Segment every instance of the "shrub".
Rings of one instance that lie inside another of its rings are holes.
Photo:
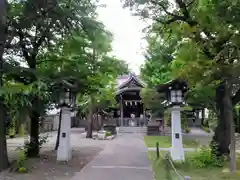
[[[203,126],[202,127],[202,128],[205,132],[210,133],[211,133],[211,131],[209,127]]]
[[[223,167],[225,160],[226,159],[222,156],[219,157],[212,153],[212,149],[207,147],[201,147],[199,151],[193,154],[192,156],[188,157],[187,162],[188,160],[190,164],[196,166],[200,168],[213,167]]]
[[[107,137],[111,136],[111,132],[110,131],[106,131],[106,132],[105,136]]]
[[[188,127],[186,127],[185,130],[186,133],[190,133],[190,128]]]
[[[25,168],[25,163],[27,159],[27,154],[29,147],[30,142],[28,140],[24,142],[24,146],[22,147],[17,148],[16,151],[20,152],[19,153],[19,157],[14,165],[14,170],[15,170],[21,173],[25,173],[29,171]],[[48,134],[44,135],[40,136],[39,134],[39,147],[42,148],[42,147],[46,142],[47,144],[48,138]]]
[[[19,152],[19,159],[17,160],[18,170],[21,168],[22,169],[24,167],[26,159],[25,151],[22,147]],[[21,172],[23,172],[22,170]]]
[[[40,134],[39,137],[39,147],[42,148],[44,144],[48,142],[49,134],[46,134],[41,136]]]
[[[18,159],[15,161],[12,162],[14,163],[10,166],[12,166],[10,170],[11,172],[12,170],[20,173],[26,173],[27,171],[26,167],[25,169],[25,164],[27,157],[26,159],[26,155],[24,147],[19,147],[17,148],[16,149],[17,153],[18,151]]]
[[[39,135],[39,148],[42,148],[44,144],[48,142],[48,139],[49,135],[47,134],[43,135]],[[24,146],[25,151],[26,153],[29,148],[30,142],[29,141],[25,141]]]
[[[26,173],[27,171],[28,170],[24,167],[20,167],[18,170],[18,172],[22,173]]]

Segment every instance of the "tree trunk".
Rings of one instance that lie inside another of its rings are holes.
[[[62,107],[60,111],[59,119],[58,132],[56,141],[55,150],[58,150],[60,139],[61,126],[62,116]]]
[[[93,101],[91,95],[90,98],[89,110],[88,119],[88,126],[87,131],[86,138],[92,138],[93,123],[93,118],[92,120],[93,116],[93,103],[92,105]]]
[[[203,108],[202,110],[201,108],[201,112],[202,116],[201,119],[201,124],[202,126],[206,126],[209,127],[208,121],[205,121],[205,108]]]
[[[3,102],[2,100],[4,99],[0,99],[0,171],[1,171],[7,168],[9,164],[8,161],[7,147],[6,140],[6,128],[5,124],[6,120],[6,116],[4,112],[4,104],[1,102]]]
[[[30,129],[30,143],[28,149],[27,156],[30,157],[38,157],[39,155],[39,150],[40,152],[39,145],[39,120],[40,114],[34,109],[36,108],[34,108],[31,113],[30,116],[30,122],[31,120]]]
[[[9,130],[9,136],[10,138],[14,138],[16,133],[16,119],[15,118],[11,118],[11,122]]]
[[[234,116],[235,130],[235,132],[239,133],[240,132],[239,129],[240,131],[239,124],[239,110],[237,108],[233,108]]]
[[[227,88],[226,91],[225,101],[226,103],[225,108],[226,106],[226,116],[229,123],[230,121],[230,171],[232,172],[236,172],[236,145],[235,128],[235,124],[233,114],[233,106],[231,96],[231,88]]]
[[[86,138],[92,138],[93,124],[92,117],[93,119],[92,115],[93,117],[92,112],[92,111],[91,109],[88,115],[88,125]]]
[[[224,83],[223,83],[217,87],[216,90],[216,100],[217,118],[217,126],[215,130],[215,133],[213,138],[213,142],[216,143],[217,147],[216,148],[216,155],[220,156],[221,155],[229,155],[230,135],[230,124],[228,116],[228,113],[226,105],[227,101],[226,103],[227,97],[226,99],[227,93],[227,85]]]
[[[236,144],[235,129],[235,124],[233,120],[231,120],[232,124],[231,122],[231,130],[230,135],[231,139],[230,148],[230,171],[232,172],[236,172],[237,167],[236,166]],[[229,119],[230,121],[230,116]]]
[[[0,160],[0,171],[1,171],[7,168],[9,164],[8,161],[7,149],[6,140],[6,125],[5,127],[6,120],[6,116],[4,108],[4,100],[3,96],[0,96]],[[0,0],[0,90],[3,86],[3,60],[4,46],[6,41],[7,31],[6,21],[7,7],[7,1],[5,0]]]

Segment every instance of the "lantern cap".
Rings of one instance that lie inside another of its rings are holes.
[[[73,92],[73,91],[77,91],[77,84],[73,82],[75,81],[71,80],[68,80],[62,79],[60,80],[59,80],[53,83],[52,86],[54,88],[58,89],[60,91],[69,89],[69,90]]]
[[[157,91],[160,93],[162,93],[168,91],[172,89],[177,90],[182,90],[183,93],[187,91],[187,82],[185,80],[179,79],[173,79],[175,80],[171,80],[163,84],[158,85],[157,87]]]

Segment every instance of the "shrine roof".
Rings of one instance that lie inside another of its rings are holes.
[[[117,89],[121,89],[126,87],[130,82],[135,81],[139,87],[144,87],[145,85],[145,84],[140,78],[140,76],[130,73],[129,75],[124,75],[117,78]]]

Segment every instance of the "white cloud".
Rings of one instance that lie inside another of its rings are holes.
[[[126,61],[133,72],[139,74],[140,67],[144,62],[143,49],[146,45],[145,39],[143,40],[144,35],[141,30],[146,27],[146,24],[137,17],[131,15],[130,9],[123,9],[120,0],[101,0],[101,3],[106,4],[106,8],[99,8],[98,13],[99,11],[99,18],[114,35],[114,40],[112,44],[113,48],[113,55],[121,59]]]

